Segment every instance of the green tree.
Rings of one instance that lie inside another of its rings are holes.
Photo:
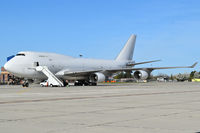
[[[190,74],[189,81],[193,81],[191,80],[193,79],[196,72],[197,71],[192,71]]]

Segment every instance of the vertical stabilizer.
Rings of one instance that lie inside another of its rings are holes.
[[[131,35],[129,39],[126,43],[124,47],[121,51],[119,55],[117,56],[116,61],[117,61],[132,60],[133,56],[134,49],[135,47],[136,35]]]

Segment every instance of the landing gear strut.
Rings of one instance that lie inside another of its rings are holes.
[[[64,87],[68,85],[69,83],[63,80],[63,83]]]
[[[25,80],[22,85],[24,87],[29,87],[29,84],[28,80]]]

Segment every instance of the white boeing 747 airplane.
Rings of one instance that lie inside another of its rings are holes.
[[[135,45],[136,37],[135,35],[131,35],[129,39],[115,60],[100,60],[94,59],[76,58],[68,56],[53,53],[33,52],[20,52],[14,57],[5,64],[4,68],[16,76],[25,78],[26,79],[36,79],[43,80],[48,79],[49,85],[54,86],[66,86],[66,80],[71,80],[76,81],[74,85],[95,85],[99,82],[103,82],[106,78],[111,76],[116,73],[122,71],[135,71],[133,75],[137,79],[143,80],[147,79],[152,71],[158,69],[163,69],[186,68],[194,68],[197,63],[191,66],[167,67],[156,67],[138,68],[134,68],[135,65],[150,63],[158,61],[158,60],[135,63],[132,59]]]

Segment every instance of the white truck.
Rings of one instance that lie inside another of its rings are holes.
[[[50,82],[49,80],[45,80],[45,81],[40,83],[40,86],[43,87],[49,87],[47,86],[54,87],[62,87],[62,85],[55,83]]]

